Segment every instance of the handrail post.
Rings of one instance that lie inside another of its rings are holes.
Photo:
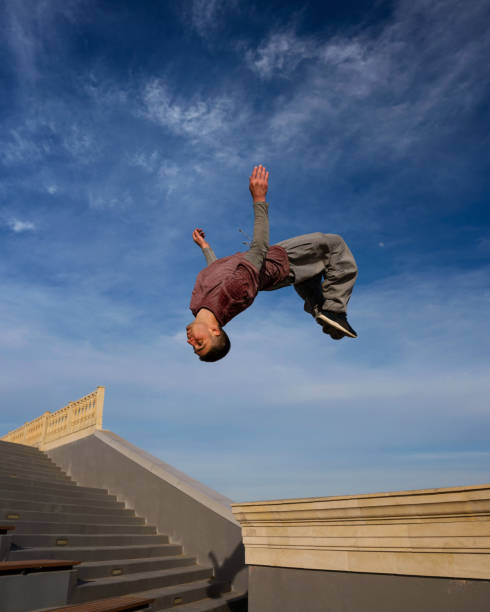
[[[68,408],[66,431],[66,435],[67,434],[71,433],[72,429],[72,419],[74,407],[74,402],[69,402],[67,406]]]
[[[50,411],[45,411],[43,414],[43,418],[42,429],[41,438],[39,444],[39,448],[41,448],[45,441],[46,434],[49,416],[51,414]]]
[[[103,413],[105,392],[105,386],[98,386],[96,390],[96,430],[102,430]]]

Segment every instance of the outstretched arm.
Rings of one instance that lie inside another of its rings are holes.
[[[192,237],[194,241],[202,250],[207,262],[207,266],[214,262],[217,258],[209,244],[205,239],[205,234],[203,230],[199,228],[195,228],[193,232]]]
[[[253,239],[250,248],[245,257],[259,270],[260,270],[269,247],[269,234],[268,205],[265,200],[268,189],[268,184],[269,172],[261,165],[254,167],[249,182],[249,188],[253,199],[254,215],[254,230]]]

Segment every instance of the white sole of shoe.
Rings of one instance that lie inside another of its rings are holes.
[[[333,328],[342,332],[343,334],[352,338],[357,338],[357,334],[352,334],[349,330],[343,327],[332,319],[330,319],[322,313],[318,313],[315,318],[321,325],[325,324]]]

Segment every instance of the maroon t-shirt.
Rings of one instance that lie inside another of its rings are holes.
[[[227,324],[231,319],[251,305],[258,292],[262,290],[271,290],[284,285],[290,271],[287,253],[283,247],[276,245],[269,248],[260,271],[245,258],[246,253],[241,252],[215,261],[204,269],[198,274],[191,298],[190,309],[195,317],[202,307],[211,310],[222,327]]]

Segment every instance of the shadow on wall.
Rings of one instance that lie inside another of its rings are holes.
[[[219,563],[213,551],[210,551],[208,555],[213,566],[214,570],[214,574],[207,591],[208,596],[212,598],[218,598],[224,593],[229,592],[236,576],[241,570],[245,570],[245,549],[241,542],[234,550],[230,556],[226,557],[222,564]]]

